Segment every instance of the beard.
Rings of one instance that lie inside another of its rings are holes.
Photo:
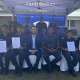
[[[37,34],[35,33],[37,32],[34,33],[32,32],[33,35]]]

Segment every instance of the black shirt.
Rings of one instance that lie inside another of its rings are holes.
[[[47,26],[45,22],[41,23],[39,21],[36,25],[36,26],[38,29],[38,33],[41,33],[42,32],[42,28],[46,28],[44,29],[47,30]]]
[[[70,39],[69,40],[66,36],[63,40],[62,38],[61,45],[63,48],[67,48],[67,42],[74,42],[76,47],[76,39],[73,38],[73,37]]]
[[[0,38],[1,41],[6,41],[7,48],[10,47],[11,43],[12,43],[11,40],[11,35],[9,34],[6,36],[5,37],[2,33],[1,35]]]
[[[51,49],[51,48],[56,49],[57,48],[57,44],[59,41],[58,36],[54,34],[51,36],[50,37],[47,33],[47,35],[43,36],[42,42],[46,43],[44,44],[46,48]]]

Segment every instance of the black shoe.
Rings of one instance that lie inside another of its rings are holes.
[[[31,74],[32,73],[32,69],[29,69],[28,74]]]
[[[76,77],[77,76],[75,71],[76,70],[72,69],[70,70],[69,71],[71,75],[72,73],[72,76]]]
[[[8,73],[6,70],[3,74],[3,75],[7,75]]]
[[[52,69],[50,68],[48,68],[47,71],[49,73],[51,73]]]
[[[22,73],[19,73],[16,75],[21,76],[22,76]]]
[[[18,72],[18,65],[16,65],[15,68],[14,74],[17,74]]]
[[[34,73],[37,74],[38,73],[38,69],[36,69],[38,68],[34,69]]]
[[[0,75],[3,75],[3,72],[0,72]]]

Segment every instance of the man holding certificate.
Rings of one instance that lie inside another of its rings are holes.
[[[66,59],[68,64],[69,70],[70,73],[74,76],[76,76],[76,74],[74,70],[74,68],[77,64],[79,60],[79,57],[80,59],[78,52],[77,54],[76,41],[72,36],[72,34],[71,30],[68,30],[67,33],[67,37],[65,37],[62,41],[61,45],[62,51],[62,53]],[[73,58],[73,60],[71,60],[71,55]]]
[[[1,28],[2,29],[2,34],[0,35],[0,67],[1,67],[1,70],[0,70],[0,76],[1,74],[7,75],[8,72],[8,66],[9,66],[9,52],[10,52],[10,48],[11,48],[11,36],[8,34],[7,30],[8,31],[8,26],[4,24]],[[4,63],[3,63],[3,56],[5,61],[5,65],[4,65]],[[5,66],[5,67],[4,67]]]
[[[22,70],[23,62],[25,54],[25,37],[22,33],[22,26],[21,25],[17,25],[17,29],[16,27],[17,31],[17,33],[13,35],[15,36],[12,36],[12,46],[11,50],[9,54],[10,59],[12,62],[12,63],[15,67],[15,69],[14,74],[18,74],[19,76],[22,75]],[[19,68],[18,65],[16,58],[17,55],[19,55]]]

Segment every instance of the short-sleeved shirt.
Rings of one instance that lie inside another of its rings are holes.
[[[11,35],[9,34],[6,36],[5,37],[2,33],[1,35],[0,38],[1,41],[6,41],[7,48],[10,47],[11,43],[12,43],[11,40]]]
[[[76,39],[73,38],[73,37],[70,39],[69,40],[66,36],[63,40],[62,38],[61,45],[63,48],[67,48],[67,42],[74,42],[75,44],[75,48],[76,46]]]
[[[25,45],[25,41],[26,43],[25,39],[25,35],[24,34],[18,35],[17,33],[11,36],[14,37],[20,37],[20,43],[21,47],[24,47]]]
[[[43,40],[41,41],[45,43],[44,46],[49,49],[54,48],[52,49],[56,49],[57,45],[58,42],[59,44],[59,39],[57,35],[53,34],[54,35],[50,36],[47,34],[48,35],[44,35],[42,39]]]
[[[36,25],[36,26],[38,29],[38,33],[41,33],[42,32],[42,28],[46,28],[44,29],[47,30],[47,25],[44,21],[43,23],[38,22]]]
[[[26,23],[23,23],[23,27],[25,27],[25,25],[28,25],[29,28],[28,29],[30,32],[32,25],[33,27],[33,23],[29,22],[29,23],[24,22]]]

